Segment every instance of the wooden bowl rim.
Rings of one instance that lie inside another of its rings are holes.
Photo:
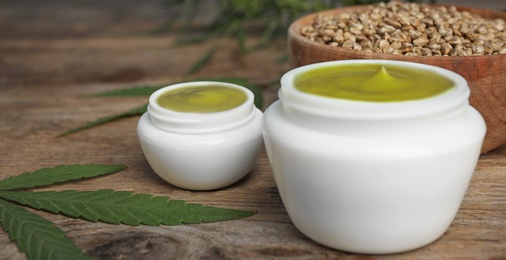
[[[349,55],[351,57],[373,59],[385,59],[390,58],[398,60],[404,60],[426,62],[436,62],[441,60],[450,58],[458,61],[469,62],[478,59],[487,59],[494,60],[506,57],[506,54],[481,55],[465,56],[410,56],[395,54],[389,54],[359,51],[336,47],[310,40],[300,34],[300,30],[303,26],[312,22],[317,15],[335,14],[358,9],[366,8],[374,5],[356,5],[354,6],[342,7],[311,13],[301,17],[292,22],[288,30],[288,39],[294,39],[312,47],[317,48],[327,53],[337,53]],[[493,19],[500,18],[506,21],[506,12],[503,12],[489,9],[485,9],[453,5],[456,7],[458,11],[466,11],[473,14],[477,14],[487,19]],[[451,5],[439,5],[435,4],[428,6],[432,6],[441,7],[439,6],[450,7]]]

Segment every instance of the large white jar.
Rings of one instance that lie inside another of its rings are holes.
[[[456,214],[464,196],[477,163],[486,128],[482,116],[468,104],[469,90],[465,79],[449,70],[421,64],[394,61],[366,60],[349,60],[328,62],[301,67],[288,72],[281,79],[280,99],[270,106],[264,113],[263,136],[275,180],[285,207],[292,221],[299,230],[312,239],[329,247],[351,252],[380,254],[401,252],[421,247],[437,239],[446,231]],[[401,66],[417,70],[429,70],[448,78],[456,84],[451,91],[429,98],[412,101],[394,102],[375,102],[355,101],[324,97],[302,92],[294,88],[294,77],[306,71],[327,66],[370,63]]]

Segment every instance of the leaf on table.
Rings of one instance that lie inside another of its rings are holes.
[[[78,127],[71,129],[59,134],[58,137],[61,137],[87,129],[120,119],[134,116],[141,115],[147,111],[147,104],[144,104],[136,108],[121,113],[108,116],[100,118],[94,121],[90,122]]]
[[[6,190],[21,189],[45,186],[66,181],[99,176],[124,170],[127,167],[123,165],[103,165],[92,164],[88,165],[62,165],[50,168],[43,168],[33,172],[29,172],[21,174],[20,175],[7,178],[0,181],[0,190]]]
[[[79,217],[92,222],[99,221],[112,224],[142,225],[175,225],[222,221],[252,216],[256,212],[206,206],[199,204],[191,204],[181,200],[171,200],[167,197],[144,194],[137,194],[126,191],[103,190],[89,191],[83,191],[65,190],[67,191],[20,192],[0,191],[0,198],[32,207],[36,209],[42,209],[54,213],[59,213],[74,217]]]
[[[91,259],[91,257],[86,256],[81,250],[74,245],[74,243],[65,236],[65,232],[55,226],[47,220],[19,206],[0,199],[0,223],[4,231],[8,234],[11,241],[15,242],[19,250],[25,253],[28,259]]]

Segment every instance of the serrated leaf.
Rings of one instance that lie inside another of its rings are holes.
[[[74,243],[65,236],[65,232],[53,225],[52,223],[38,215],[32,213],[21,207],[0,199],[0,222],[4,231],[8,234],[11,241],[15,242],[19,250],[25,253],[28,259],[91,259],[91,257],[86,256],[81,250],[74,245]]]
[[[242,218],[254,215],[256,212],[206,206],[199,204],[187,203],[181,200],[171,200],[167,197],[144,194],[137,194],[126,191],[103,190],[89,191],[83,191],[65,190],[67,191],[20,192],[0,191],[0,198],[32,207],[36,209],[42,209],[54,213],[59,213],[74,217],[79,217],[89,221],[99,221],[112,224],[142,225],[149,225],[156,226],[161,224],[166,225],[197,224],[197,223],[221,221]]]
[[[58,137],[61,137],[87,129],[107,123],[113,121],[124,118],[129,117],[140,115],[141,115],[147,111],[147,104],[144,104],[140,106],[122,113],[116,114],[109,116],[103,117],[91,122],[87,123],[86,124],[69,130],[59,134]]]
[[[45,186],[66,181],[99,176],[124,170],[127,167],[123,165],[103,165],[91,164],[89,165],[62,165],[50,168],[43,168],[32,172],[28,172],[15,176],[4,179],[0,181],[0,190],[6,190],[21,189]]]

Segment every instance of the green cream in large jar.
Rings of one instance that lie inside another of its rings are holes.
[[[294,81],[295,88],[303,92],[320,96],[357,101],[376,102],[394,102],[409,101],[430,98],[444,93],[455,87],[454,82],[447,78],[434,72],[426,70],[419,70],[411,68],[406,68],[398,66],[377,64],[347,64],[345,65],[339,65],[323,67],[310,70],[297,75]]]
[[[158,97],[157,102],[161,107],[178,112],[195,113],[210,113],[226,111],[235,108],[242,104],[247,100],[247,96],[243,91],[227,86],[216,84],[217,85],[193,86],[188,86],[167,91]]]

